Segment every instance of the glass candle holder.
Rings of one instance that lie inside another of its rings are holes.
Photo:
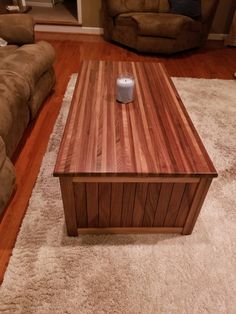
[[[116,83],[116,98],[118,102],[125,103],[125,104],[133,101],[134,99],[134,89],[135,83],[134,79],[132,75],[127,75],[125,74],[118,77]]]

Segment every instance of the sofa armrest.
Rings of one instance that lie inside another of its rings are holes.
[[[43,41],[38,42],[33,44],[24,45],[17,49],[7,57],[1,62],[1,71],[9,71],[13,73],[22,79],[26,83],[28,81],[31,92],[31,96],[33,96],[35,86],[43,73],[50,69],[55,59],[55,51],[53,47],[47,42]]]
[[[15,180],[16,178],[14,166],[6,155],[5,145],[1,137],[0,138],[0,216],[3,211],[9,200],[15,187]]]
[[[34,42],[34,27],[35,23],[33,19],[30,15],[24,14],[1,14],[0,17],[0,37],[1,37],[6,40],[9,44],[15,44],[20,45],[32,43]]]

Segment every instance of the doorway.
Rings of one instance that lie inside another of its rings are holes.
[[[37,24],[44,24],[65,25],[81,25],[82,23],[81,0],[50,0],[46,1],[38,0],[31,1],[27,1],[27,5],[31,6],[32,8],[29,13],[33,16]]]

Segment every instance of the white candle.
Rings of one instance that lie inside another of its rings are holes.
[[[117,79],[116,90],[116,95],[117,101],[124,103],[128,103],[133,101],[134,89],[134,80],[132,77],[126,76],[122,76]]]
[[[25,0],[21,0],[21,3],[24,8],[26,5],[26,1]]]

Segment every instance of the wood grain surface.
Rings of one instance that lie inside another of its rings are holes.
[[[60,178],[60,182],[61,192],[64,210],[66,226],[67,226],[67,231],[68,235],[72,236],[76,236],[78,235],[77,230],[77,221],[76,212],[75,208],[76,208],[74,193],[72,181],[70,177],[62,177],[64,178]]]
[[[123,183],[72,183],[75,197],[74,207],[69,209],[71,213],[65,213],[65,217],[71,217],[74,212],[77,214],[77,227],[81,229],[98,228],[140,228],[140,232],[145,228],[173,228],[184,228],[187,217],[190,222],[198,208],[199,201],[195,202],[195,195],[199,198],[201,194],[204,194],[204,189],[200,189],[200,194],[195,194],[198,184],[194,183]],[[71,230],[71,224],[69,220],[70,234],[78,231],[74,224],[74,231]],[[68,179],[70,177],[65,177],[60,180]],[[74,198],[71,194],[69,199]],[[193,209],[191,204],[195,204]],[[67,212],[67,207],[63,209]]]
[[[69,115],[54,172],[54,176],[149,176],[178,177],[217,176],[216,171],[200,139],[174,86],[163,65],[159,63],[96,61],[84,61],[81,65]],[[132,103],[126,104],[117,103],[115,98],[116,78],[123,73],[131,73],[135,79],[135,99]]]

